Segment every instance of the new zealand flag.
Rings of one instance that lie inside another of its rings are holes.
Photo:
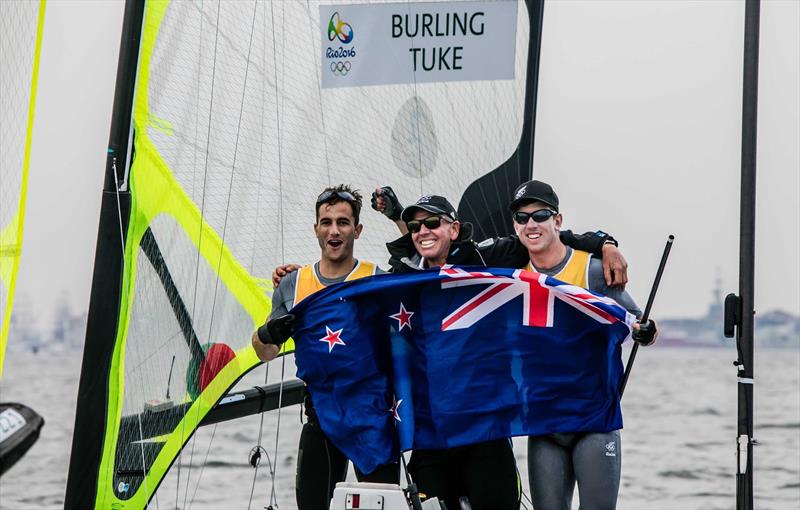
[[[326,435],[364,473],[372,472],[378,465],[396,461],[402,449],[442,449],[518,435],[538,435],[557,432],[605,432],[623,427],[618,390],[623,371],[620,348],[635,318],[612,300],[535,272],[506,269],[447,267],[409,274],[381,275],[332,286],[305,299],[292,311],[298,318],[295,336],[298,377],[307,383],[322,428]]]

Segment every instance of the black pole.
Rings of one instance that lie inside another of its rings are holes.
[[[663,273],[670,252],[674,241],[674,235],[669,235],[662,256],[643,314],[639,321],[643,323],[648,320]],[[620,385],[619,392],[620,398],[622,397],[639,348],[639,344],[635,342],[627,362],[622,381]]]
[[[125,5],[105,177],[86,335],[76,409],[75,424],[65,499],[65,509],[79,509],[94,508],[106,425],[106,403],[110,370],[118,324],[122,274],[124,260],[123,247],[130,211],[130,196],[127,190],[120,190],[128,161],[135,79],[144,11],[144,0],[127,0]]]
[[[520,184],[531,179],[533,174],[533,162],[537,100],[544,8],[545,0],[525,0],[529,23],[529,34],[522,132],[518,146],[508,159],[499,166],[472,182],[465,190],[458,204],[458,215],[462,221],[470,222],[474,229],[474,239],[479,240],[513,234],[513,228],[508,216],[507,204],[516,187]]]
[[[757,130],[758,76],[760,0],[745,0],[745,23],[743,69],[743,96],[742,121],[740,227],[739,290],[738,308],[740,321],[737,334],[738,368],[737,466],[736,485],[736,510],[751,510],[753,506],[753,417],[754,309],[755,225]]]

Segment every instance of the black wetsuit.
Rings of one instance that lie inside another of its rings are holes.
[[[458,509],[460,496],[467,496],[473,510],[512,510],[520,508],[521,486],[510,439],[506,438],[443,450],[413,450],[409,467],[409,471],[420,491],[430,497],[435,496],[444,501],[449,509]],[[452,243],[446,263],[456,265],[469,265],[520,268],[529,262],[528,252],[515,236],[489,240],[476,245],[471,239],[471,225],[463,223],[459,240]],[[423,269],[420,256],[413,245],[410,234],[406,235],[386,245],[391,255],[390,263],[393,272],[405,272]],[[576,248],[600,254],[607,236],[590,233],[576,236],[569,231],[563,231],[561,237],[563,242]]]

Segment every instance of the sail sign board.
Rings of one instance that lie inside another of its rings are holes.
[[[514,80],[518,2],[443,2],[342,5],[320,5],[321,49],[321,87],[326,88],[464,81]]]

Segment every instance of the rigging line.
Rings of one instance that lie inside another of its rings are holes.
[[[282,110],[283,99],[279,93],[279,88],[277,70],[277,51],[275,37],[275,22],[274,3],[270,2],[270,7],[273,56],[273,63],[276,105],[276,118],[278,158],[280,226],[281,234],[281,260],[285,262],[285,246],[283,213],[282,164],[282,138],[280,118]],[[284,343],[284,354],[282,358],[280,384],[278,399],[278,413],[276,430],[275,451],[273,458],[277,459],[280,430],[280,423],[282,412],[281,405],[282,401],[285,372],[286,356]],[[270,462],[271,491],[270,496],[270,505],[276,502],[275,485],[276,466]],[[282,45],[283,63],[283,70],[285,70],[285,49]],[[282,18],[285,18],[284,4],[282,4]],[[281,38],[282,44],[285,38]]]
[[[123,230],[122,217],[121,206],[119,192],[119,178],[117,170],[117,159],[116,154],[113,159],[112,166],[114,172],[115,180],[115,191],[116,201],[118,213],[118,218],[120,234],[121,248],[121,253],[124,260],[125,247],[124,228]]]
[[[256,229],[259,224],[261,200],[264,178],[263,172],[264,170],[264,144],[268,137],[265,136],[265,126],[264,122],[265,118],[266,86],[266,72],[264,66],[260,71],[261,79],[261,96],[260,107],[261,105],[259,120],[260,120],[259,153],[258,159],[259,163],[258,168],[258,176],[256,180],[257,186],[255,221]],[[248,270],[251,275],[254,273],[257,239],[256,233],[253,231],[253,241],[250,254],[250,264]],[[263,58],[266,54],[266,37],[261,37],[262,44],[261,53]],[[262,16],[266,17],[266,9],[262,9]],[[265,24],[265,20],[261,22],[262,28]]]
[[[249,36],[248,49],[242,87],[242,91],[234,147],[234,151],[232,159],[230,177],[228,184],[228,193],[226,201],[225,213],[221,235],[221,240],[219,258],[216,270],[217,277],[215,280],[215,284],[211,307],[208,331],[208,338],[212,338],[211,337],[220,279],[219,275],[221,268],[223,259],[222,254],[224,249],[227,230],[234,178],[236,171],[236,167],[244,106],[247,89],[247,82],[249,74],[254,29],[258,1],[253,1],[253,14],[251,24],[251,31]]]
[[[248,503],[248,510],[250,510],[253,498],[255,485],[256,483],[258,471],[260,464],[261,463],[257,463],[254,467],[254,472],[250,495]],[[263,435],[264,412],[260,413],[260,421],[257,444],[257,448],[262,448],[261,444]],[[265,363],[265,370],[264,385],[267,385],[268,381],[270,363]]]
[[[203,46],[204,24],[206,16],[204,14],[204,0],[200,0],[198,15],[200,23],[199,32],[199,43],[197,47],[196,90],[194,124],[194,135],[192,157],[192,175],[191,192],[193,196],[196,191],[196,175],[198,151],[196,148],[198,144],[199,115],[200,109],[200,101],[202,81],[200,78],[202,70],[203,54]],[[178,452],[177,465],[177,475],[175,507],[178,508],[181,478],[182,459],[184,448],[180,448]],[[194,437],[192,437],[192,445],[190,457],[190,466],[187,470],[186,481],[186,492],[190,483],[191,465],[191,455],[193,454],[194,442]],[[191,317],[194,316],[197,292],[197,271],[194,284],[193,299]],[[186,420],[181,420],[181,428],[180,433],[182,445],[186,436]],[[196,262],[196,271],[199,269],[199,250]],[[201,223],[200,234],[202,237],[202,225]],[[186,494],[183,500],[185,504]]]
[[[150,493],[147,482],[147,468],[144,450],[143,431],[141,417],[141,412],[138,416],[138,420],[140,439],[140,447],[142,462],[142,477],[143,481],[146,500],[149,501],[150,499]],[[155,494],[156,508],[159,508],[158,498]]]
[[[203,172],[203,176],[202,197],[200,207],[200,222],[198,228],[198,244],[197,255],[195,261],[195,268],[194,289],[192,307],[192,317],[195,317],[198,290],[199,274],[202,240],[206,195],[206,186],[208,175],[208,166],[211,136],[211,127],[213,114],[214,98],[214,91],[216,76],[216,64],[218,48],[219,34],[219,22],[220,18],[221,2],[218,0],[215,27],[214,46],[211,69],[212,70],[210,95],[209,102],[209,114],[207,132],[205,156],[205,162]],[[186,507],[186,503],[188,496],[189,483],[190,475],[193,464],[193,457],[196,438],[193,433],[191,441],[192,445],[190,451],[190,456],[187,477],[187,483],[185,489],[183,506]]]
[[[188,510],[190,510],[193,503],[196,497],[197,491],[198,491],[205,467],[207,463],[216,430],[218,424],[214,424],[212,431],[211,437],[209,440],[208,447],[202,464],[200,469],[200,473],[198,476],[197,483],[194,490],[192,498],[189,502]]]
[[[221,234],[220,236],[221,240],[218,264],[216,270],[217,275],[215,282],[214,289],[209,317],[208,334],[207,338],[212,338],[212,333],[219,286],[221,278],[219,276],[223,259],[222,254],[224,249],[231,201],[234,178],[236,171],[236,167],[244,106],[247,89],[247,82],[249,74],[253,38],[257,8],[258,2],[254,0],[251,27],[251,31],[249,35],[247,56],[246,58],[237,126],[231,167],[230,178],[228,184],[228,194],[226,202],[225,215]],[[203,471],[213,442],[213,432],[212,437],[209,443],[204,462],[197,480],[192,500],[193,503],[202,478]],[[216,424],[214,430],[216,430]]]
[[[282,171],[282,146],[281,142],[282,138],[280,118],[280,108],[279,101],[282,99],[279,93],[277,66],[277,59],[275,33],[274,5],[271,1],[270,5],[273,60],[273,68],[275,92],[276,118],[278,161],[278,182],[279,214],[281,257],[281,262],[285,263],[285,242],[284,231],[283,208]]]
[[[416,69],[412,69],[415,114],[414,119],[416,134],[418,159],[419,179],[419,185],[420,187],[419,196],[423,196],[424,192],[423,179],[422,154],[422,137],[419,124],[420,112],[420,102],[421,98],[418,95]],[[411,16],[410,4],[410,0],[406,0],[409,17]],[[414,43],[414,37],[410,39],[412,54],[415,48]]]
[[[316,56],[320,59],[316,61],[317,88],[318,94],[322,132],[323,145],[328,185],[331,186],[333,185],[331,177],[327,141],[327,131],[325,125],[325,120],[321,86],[321,52],[316,52]],[[307,15],[309,31],[309,36],[311,43],[310,47],[315,48],[315,41],[311,13],[310,0],[306,0]]]
[[[283,388],[285,373],[286,357],[286,353],[282,356],[280,386],[278,397],[278,412],[276,428],[275,445],[273,458],[277,459],[280,431],[280,427],[282,411],[282,404]],[[277,498],[275,489],[276,465],[270,462],[271,487],[271,491],[269,505],[277,505]],[[285,352],[285,343],[283,349]]]

